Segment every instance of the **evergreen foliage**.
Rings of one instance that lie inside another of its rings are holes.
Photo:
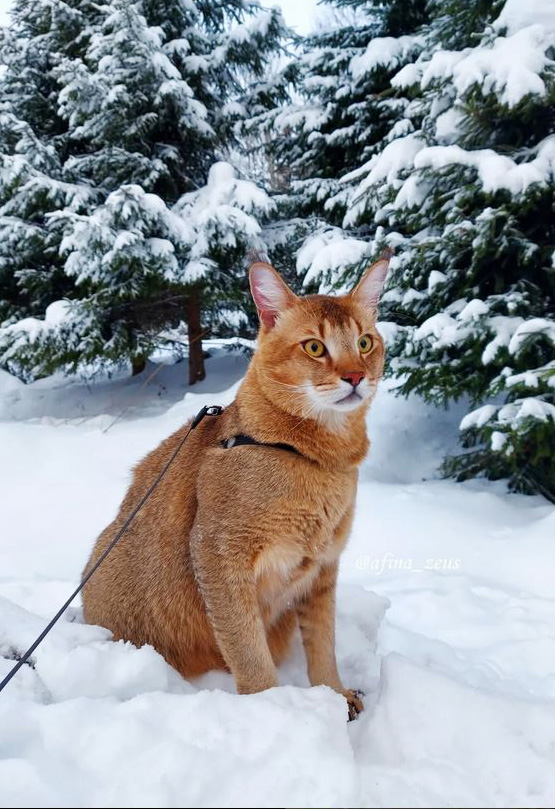
[[[261,10],[252,0],[113,0],[104,6],[84,0],[15,0],[13,23],[1,33],[0,54],[5,67],[0,84],[0,363],[25,379],[64,369],[131,360],[135,369],[185,316],[189,325],[191,382],[203,376],[201,339],[204,332],[235,333],[255,326],[246,306],[245,255],[264,252],[283,270],[290,284],[310,291],[348,288],[367,263],[387,246],[397,250],[381,310],[389,340],[390,372],[398,376],[401,393],[414,392],[440,405],[463,397],[470,408],[460,427],[464,451],[444,464],[448,475],[508,477],[512,489],[555,497],[555,196],[555,10],[533,0],[328,0],[335,18],[300,44],[299,58],[276,64],[286,30],[278,12]],[[252,178],[239,179],[230,159]],[[273,199],[251,180],[273,190]]]
[[[321,105],[307,105],[298,126],[290,130],[300,171],[305,159],[306,172],[297,186],[305,212],[327,217],[327,222],[299,252],[299,268],[312,283],[318,277],[323,288],[342,287],[370,255],[376,255],[388,244],[396,249],[388,291],[384,296],[381,316],[396,326],[389,328],[391,369],[400,379],[403,394],[413,391],[438,404],[465,397],[475,409],[461,423],[464,454],[446,461],[445,472],[462,477],[484,474],[494,478],[508,477],[512,489],[555,497],[555,275],[553,247],[555,243],[554,179],[555,157],[555,12],[510,0],[482,0],[470,3],[430,0],[412,24],[410,15],[418,6],[409,2],[355,3],[375,17],[349,35],[356,46],[341,63],[312,40],[303,81],[308,99],[321,98]]]
[[[339,0],[328,4],[335,13],[330,24],[303,42],[301,57],[295,65],[295,79],[299,92],[298,102],[266,115],[265,122],[269,129],[270,149],[280,174],[288,182],[281,188],[287,192],[277,205],[281,216],[309,222],[314,241],[299,253],[298,269],[302,271],[309,269],[307,283],[314,283],[317,277],[327,286],[348,281],[354,266],[368,258],[370,250],[368,237],[375,227],[361,223],[345,231],[341,226],[353,186],[349,176],[380,150],[396,126],[405,129],[404,112],[411,99],[391,87],[390,79],[400,68],[419,54],[424,42],[420,32],[429,17],[425,0],[408,3],[403,0]],[[320,260],[313,260],[318,252]]]
[[[278,11],[265,11],[249,0],[192,3],[184,0],[115,0],[102,6],[81,0],[16,0],[13,24],[3,33],[2,56],[7,69],[0,83],[0,234],[0,319],[0,361],[16,374],[34,377],[62,369],[130,359],[138,369],[161,338],[163,327],[177,325],[186,315],[195,328],[191,382],[202,377],[202,321],[218,297],[223,307],[236,309],[244,304],[243,258],[247,250],[262,247],[258,218],[265,219],[272,205],[266,195],[220,162],[237,143],[238,128],[251,112],[284,96],[282,87],[268,88],[263,71],[287,32]]]

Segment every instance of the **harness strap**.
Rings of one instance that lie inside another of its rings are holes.
[[[252,445],[280,449],[292,452],[298,455],[303,455],[294,446],[284,443],[266,443],[260,442],[251,437],[251,436],[240,434],[227,439],[222,442],[223,448],[228,449],[236,446],[245,445]]]

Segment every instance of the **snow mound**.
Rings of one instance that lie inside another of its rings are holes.
[[[368,763],[363,770],[363,792],[373,791],[375,806],[438,807],[456,805],[465,807],[488,806],[546,806],[555,792],[555,773],[553,754],[555,739],[555,705],[509,699],[474,689],[415,665],[400,655],[390,655],[383,661],[381,698],[372,722],[361,727],[360,743]],[[518,762],[518,766],[511,767],[509,762]]]
[[[298,806],[345,805],[356,800],[358,785],[355,759],[348,735],[345,700],[330,689],[285,686],[247,697],[236,696],[230,675],[218,674],[220,688],[200,688],[183,680],[150,646],[137,649],[127,642],[112,643],[107,630],[62,620],[37,650],[31,667],[25,666],[0,699],[0,725],[3,744],[8,744],[9,756],[0,761],[0,805],[20,805],[22,794],[30,805],[41,806]],[[386,601],[351,587],[344,604],[365,606],[367,615],[345,625],[344,642],[352,645],[350,665],[362,680],[368,660],[375,660],[370,650]],[[0,598],[0,677],[7,673],[17,655],[43,626],[42,619]],[[289,661],[290,674],[296,667],[302,681],[300,661]]]
[[[237,696],[231,675],[219,671],[185,682],[153,648],[112,641],[106,629],[82,624],[78,602],[70,609],[0,696],[0,806],[302,807],[313,806],[551,806],[555,798],[555,606],[553,595],[555,508],[542,499],[505,494],[503,485],[480,481],[464,484],[438,479],[437,464],[452,447],[466,403],[446,411],[393,396],[390,383],[382,383],[369,419],[372,452],[362,467],[352,536],[341,562],[337,602],[336,652],[344,684],[365,691],[365,712],[348,726],[344,699],[325,687],[309,688],[300,635],[278,674],[279,687],[255,696]],[[60,375],[26,386],[1,373],[0,445],[10,462],[0,465],[3,530],[0,534],[0,678],[6,674],[76,585],[96,535],[114,515],[127,486],[131,465],[206,404],[225,404],[232,399],[245,368],[245,356],[226,350],[225,341],[208,341],[207,379],[191,390],[184,385],[182,364],[161,366],[155,380],[118,376],[85,384]],[[477,301],[464,311],[465,324],[484,316]],[[493,414],[487,410],[474,417],[488,420]]]

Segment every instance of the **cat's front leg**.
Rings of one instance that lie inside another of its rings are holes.
[[[191,535],[191,554],[195,573],[219,649],[236,682],[238,693],[245,694],[258,692],[277,685],[276,669],[269,648],[258,602],[253,569],[242,555],[237,554],[237,543],[218,532],[217,537],[195,525]]]
[[[347,689],[342,684],[337,668],[335,652],[335,594],[338,563],[333,563],[322,567],[311,589],[297,606],[298,619],[307,660],[308,675],[311,685],[327,685],[347,698],[349,719],[354,719],[363,708],[360,692]]]

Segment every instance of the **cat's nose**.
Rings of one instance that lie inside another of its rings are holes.
[[[348,371],[350,372],[345,372],[341,379],[352,384],[355,389],[364,377],[364,373],[357,371]]]

